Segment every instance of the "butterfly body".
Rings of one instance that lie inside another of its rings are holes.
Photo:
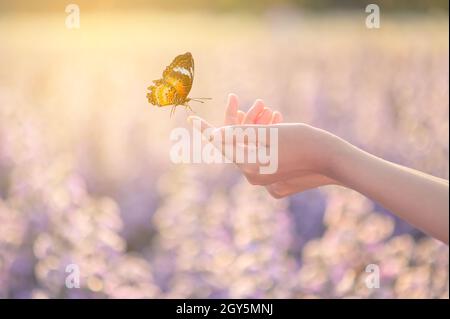
[[[192,87],[194,76],[194,61],[191,53],[187,52],[187,53],[177,56],[170,65],[165,68],[162,79],[154,80],[152,85],[148,87],[149,92],[147,96],[149,103],[161,107],[172,105],[173,106],[171,114],[172,114],[176,106],[182,105],[190,109],[188,102],[195,99],[188,98],[188,95]]]

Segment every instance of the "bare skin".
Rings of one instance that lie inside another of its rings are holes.
[[[449,232],[449,181],[386,161],[362,150],[326,131],[301,123],[282,123],[282,114],[264,105],[263,101],[257,100],[247,112],[239,110],[237,95],[230,94],[226,108],[225,126],[216,128],[212,135],[221,134],[227,129],[241,128],[276,127],[278,131],[278,170],[273,174],[260,174],[257,164],[236,164],[251,184],[264,186],[273,197],[280,198],[321,186],[334,184],[353,189],[376,201],[396,215],[430,235],[448,244]],[[201,121],[201,131],[214,128],[200,117],[192,116],[190,120],[197,119]],[[270,141],[266,145],[257,147],[270,147]]]

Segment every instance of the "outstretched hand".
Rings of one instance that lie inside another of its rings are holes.
[[[328,132],[302,123],[282,123],[282,114],[267,107],[262,100],[257,100],[247,112],[239,110],[238,97],[230,93],[226,109],[225,126],[215,128],[199,117],[191,117],[190,120],[198,120],[200,124],[199,130],[230,159],[233,160],[251,184],[264,186],[273,197],[279,198],[320,186],[331,184],[338,184],[355,190],[375,200],[401,218],[448,244],[449,225],[448,204],[448,181],[389,162],[361,150],[347,142]],[[261,168],[266,163],[250,163],[236,159],[235,154],[242,148],[267,154],[267,149],[271,153],[275,149],[277,164],[276,171],[262,174]],[[256,139],[252,140],[249,136],[237,138],[237,133],[248,129],[258,131],[266,132],[276,128],[277,136],[274,140],[259,138],[255,132]],[[229,157],[225,150],[232,148],[233,158]],[[231,132],[232,139],[223,138]]]
[[[263,185],[274,198],[279,198],[320,186],[338,183],[328,175],[332,171],[333,157],[334,153],[332,152],[334,143],[337,138],[329,133],[307,125],[298,123],[282,124],[283,117],[281,113],[266,106],[262,100],[256,100],[247,112],[240,110],[238,98],[235,94],[229,94],[225,115],[224,126],[215,128],[203,119],[197,116],[190,116],[190,120],[200,120],[200,129],[204,134],[208,131],[215,130],[208,138],[210,139],[218,134],[224,135],[227,129],[264,127],[269,128],[276,128],[278,132],[278,169],[272,174],[261,174],[260,169],[261,165],[257,163],[236,163],[249,182],[254,185]],[[256,147],[262,147],[271,148],[270,141],[264,145],[255,144]],[[235,143],[231,146],[235,149],[239,147]],[[220,143],[226,143],[224,137]]]

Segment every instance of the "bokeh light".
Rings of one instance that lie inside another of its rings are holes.
[[[198,114],[221,125],[227,93],[234,92],[241,96],[245,110],[255,98],[263,98],[269,106],[282,111],[289,122],[305,122],[326,129],[383,158],[448,179],[449,83],[448,15],[385,15],[379,30],[366,29],[364,10],[345,13],[309,13],[280,6],[259,8],[255,15],[244,11],[146,10],[109,11],[81,9],[81,29],[69,31],[64,24],[66,15],[63,5],[48,12],[6,11],[0,14],[0,298],[423,298],[449,298],[448,247],[416,230],[359,193],[337,187],[326,187],[279,200],[271,199],[263,188],[249,185],[232,165],[176,165],[169,161],[169,133],[174,127],[187,126],[184,109],[169,119],[169,109],[159,109],[146,103],[146,89],[175,55],[190,51],[196,60],[196,76],[191,96],[213,97],[209,103],[193,105]],[[380,289],[370,289],[364,284],[366,265],[379,264],[381,275]],[[65,286],[66,266],[73,263],[80,267],[80,289],[69,289]]]

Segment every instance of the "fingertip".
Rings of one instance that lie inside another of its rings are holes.
[[[195,116],[191,115],[187,117],[187,122],[190,124],[194,123],[192,122],[197,118],[198,120],[198,116]]]
[[[198,120],[196,121],[206,122],[206,120],[205,120],[199,116],[197,115],[189,115],[187,119],[188,121],[192,123],[193,121]]]
[[[264,107],[264,108],[258,117],[255,122],[255,124],[261,124],[266,125],[271,123],[272,114],[272,110],[268,107]]]
[[[278,111],[274,111],[272,117],[272,124],[274,124],[281,123],[283,120],[282,114]]]
[[[238,110],[237,119],[237,123],[238,125],[243,123],[246,113],[241,110]]]
[[[282,113],[277,113],[279,114],[278,118],[279,116],[279,122],[283,122],[284,120]]]
[[[263,110],[261,112],[259,117],[261,117],[265,114],[270,113],[272,115],[273,112],[272,111],[270,108],[271,107],[268,107],[264,106]]]
[[[254,107],[264,109],[265,105],[264,100],[260,99],[256,99],[258,100],[255,100],[254,105]]]
[[[228,99],[225,114],[225,125],[231,125],[236,124],[237,120],[238,104],[238,99],[236,94],[231,93],[228,95]]]
[[[260,99],[259,99],[255,101],[252,107],[255,119],[264,111],[265,107],[264,101]]]
[[[246,124],[253,124],[256,120],[257,118],[264,108],[264,101],[261,99],[257,99],[250,108],[246,114],[243,123]]]
[[[206,129],[214,127],[202,118],[198,116],[189,116],[187,119],[188,123],[193,126],[193,128],[200,131],[200,132],[204,132]]]
[[[227,107],[230,108],[230,107],[235,108],[237,109],[238,105],[238,96],[236,94],[232,93],[231,92],[228,96]]]
[[[238,98],[237,94],[233,93],[229,93],[228,95],[228,99],[231,100],[238,100]]]

